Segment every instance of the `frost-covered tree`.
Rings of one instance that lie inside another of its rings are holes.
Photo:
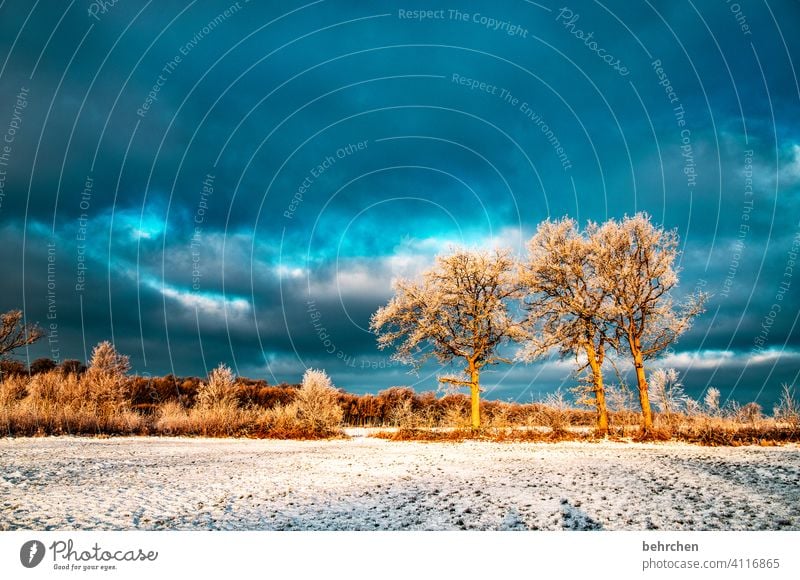
[[[105,403],[115,406],[125,405],[129,383],[127,373],[130,369],[129,356],[118,353],[113,345],[107,341],[103,341],[95,346],[92,353],[90,364],[82,380],[89,388],[90,397],[99,403]]]
[[[339,403],[339,394],[328,374],[324,370],[308,369],[304,373],[301,386],[297,393],[295,404],[297,409],[297,417],[307,432],[322,436],[326,436],[336,433],[342,423],[343,411]]]
[[[236,400],[235,385],[236,381],[236,377],[231,368],[221,363],[209,373],[207,382],[201,382],[198,387],[196,404],[200,408],[209,409],[221,405],[226,405],[235,404]]]
[[[648,214],[638,213],[619,222],[611,220],[589,229],[595,250],[592,254],[595,269],[604,288],[613,301],[611,320],[615,325],[620,340],[628,347],[634,364],[645,432],[651,430],[653,426],[647,379],[644,366],[646,360],[656,357],[677,340],[680,335],[688,329],[694,317],[702,312],[706,296],[699,292],[690,296],[681,304],[676,304],[670,292],[678,285],[678,270],[676,263],[679,254],[677,232],[653,225]]]
[[[594,269],[592,240],[580,232],[575,221],[571,219],[542,222],[528,244],[528,258],[520,269],[520,283],[526,294],[524,302],[526,311],[525,324],[528,336],[517,356],[520,360],[531,361],[557,349],[562,357],[573,356],[580,362],[579,372],[587,370],[597,412],[597,431],[603,434],[608,433],[608,416],[602,370],[607,348],[616,348],[617,341],[609,312],[610,300]]]
[[[721,408],[720,404],[721,396],[720,390],[714,387],[709,387],[706,392],[704,399],[704,405],[706,412],[715,417],[719,416],[721,413]]]
[[[669,421],[673,413],[678,413],[686,409],[688,398],[680,381],[677,371],[673,368],[666,369],[660,368],[652,372],[650,379],[650,385],[654,398],[654,403],[659,412],[664,413],[667,417]]]
[[[465,377],[440,377],[440,382],[470,389],[472,428],[480,428],[480,372],[485,366],[507,361],[498,354],[498,348],[505,343],[524,338],[525,333],[509,311],[509,302],[518,298],[520,294],[514,270],[515,264],[508,250],[497,250],[492,252],[457,249],[448,255],[437,257],[435,265],[415,281],[401,279],[394,281],[395,297],[372,316],[371,327],[377,336],[380,349],[395,346],[394,360],[418,366],[433,357],[445,364],[461,358],[466,362]]]
[[[114,376],[121,376],[126,374],[130,369],[129,357],[118,353],[110,341],[103,341],[95,346],[93,350],[89,368],[89,372]]]
[[[800,426],[800,403],[796,396],[796,388],[785,383],[781,387],[781,393],[778,404],[773,407],[773,415],[776,420],[787,423],[791,428],[796,429]]]

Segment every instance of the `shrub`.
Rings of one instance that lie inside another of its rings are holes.
[[[260,384],[238,385],[237,392],[237,396],[240,406],[244,407],[251,406],[260,406],[267,409],[279,406],[284,406],[288,405],[294,401],[299,385],[286,385],[270,386],[263,382]]]
[[[210,406],[203,406],[187,409],[178,401],[169,401],[159,405],[155,413],[155,418],[154,426],[157,432],[166,435],[194,435],[208,437],[233,437],[248,436],[254,433],[258,426],[258,416],[256,412],[250,409],[242,409],[237,406],[234,400],[230,399]]]
[[[658,411],[666,415],[668,420],[673,413],[679,413],[686,408],[686,395],[683,389],[683,384],[679,381],[678,372],[674,369],[663,369],[659,368],[652,372],[649,380],[654,404]]]
[[[487,401],[485,408],[482,412],[482,416],[485,417],[485,426],[491,428],[507,428],[513,426],[512,416],[513,406],[507,403],[499,401]]]
[[[59,366],[59,367],[64,375],[73,374],[80,375],[84,373],[87,369],[85,365],[79,360],[75,359],[64,359]]]
[[[720,405],[720,390],[714,387],[709,387],[704,398],[704,406],[709,415],[715,417],[719,416],[721,412]]]
[[[763,417],[763,409],[757,402],[749,402],[740,408],[737,419],[743,422],[749,423],[754,427]]]
[[[57,368],[57,363],[53,360],[47,357],[43,357],[35,360],[30,364],[30,374],[37,374],[47,372]]]
[[[191,433],[208,437],[231,436],[246,436],[255,428],[256,418],[250,410],[239,408],[235,400],[227,399],[216,403],[210,407],[201,407],[192,409],[189,413],[190,425],[192,429]]]
[[[207,383],[201,383],[197,390],[196,407],[203,409],[210,409],[220,405],[224,406],[228,406],[232,405],[236,408],[235,376],[231,369],[223,364],[221,364],[210,372]]]
[[[129,393],[130,382],[126,373],[131,369],[128,356],[119,354],[110,342],[105,341],[98,344],[93,351],[90,366],[81,379],[87,388],[90,400],[98,406],[113,409],[120,409],[129,405]]]
[[[465,405],[463,406],[451,405],[446,407],[440,424],[445,427],[453,428],[457,430],[463,430],[471,428],[471,418],[469,410]]]
[[[88,371],[95,373],[101,373],[114,376],[118,376],[125,375],[130,369],[129,357],[118,353],[113,345],[108,341],[103,341],[94,347],[90,364]]]
[[[780,398],[778,403],[773,410],[773,414],[776,420],[786,423],[793,429],[798,429],[800,426],[800,402],[796,399],[795,392],[795,388],[791,387],[787,384],[783,384]]]
[[[549,427],[554,435],[561,435],[566,431],[570,424],[570,406],[563,393],[560,389],[555,392],[548,394],[545,398],[541,407],[541,415],[544,425]]]
[[[156,411],[155,428],[158,433],[168,435],[181,435],[190,434],[192,431],[190,427],[191,424],[187,410],[177,401],[169,401],[160,405]]]
[[[397,403],[389,410],[389,419],[392,426],[403,428],[415,428],[419,426],[420,420],[416,415],[413,408],[413,399],[406,399]]]
[[[63,377],[60,372],[56,372],[50,371],[36,374],[30,377],[28,384],[28,392],[32,400],[41,403],[50,403],[63,406],[67,406],[73,403],[76,398],[75,388],[69,388],[75,386],[73,381],[67,386]]]
[[[328,436],[339,432],[343,416],[342,409],[338,402],[338,393],[327,374],[321,370],[308,369],[304,374],[301,386],[296,396],[297,417],[301,427],[311,435],[320,436]]]
[[[58,368],[29,377],[25,376],[8,378],[0,385],[0,404],[2,408],[2,429],[10,434],[22,435],[57,434],[127,434],[144,432],[146,425],[142,417],[126,408],[98,402],[94,395],[94,385],[79,378],[74,374],[64,376]]]
[[[25,366],[22,362],[12,359],[0,359],[0,378],[4,378],[16,375],[22,375],[27,374]]]

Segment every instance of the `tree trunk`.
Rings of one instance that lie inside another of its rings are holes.
[[[597,412],[597,425],[596,429],[598,433],[604,436],[608,434],[609,423],[608,418],[608,413],[606,405],[603,379],[602,374],[602,369],[593,345],[588,345],[586,349],[589,363],[592,371],[592,375]]]
[[[648,391],[648,385],[646,379],[641,351],[632,344],[632,350],[639,394],[639,398],[642,411],[643,425],[643,430],[646,432],[652,431],[653,427],[652,415]]]
[[[471,419],[472,429],[475,430],[479,429],[480,425],[480,398],[479,375],[479,371],[476,367],[474,361],[469,361],[470,386],[471,388]]]

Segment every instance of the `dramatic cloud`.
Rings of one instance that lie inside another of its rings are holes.
[[[689,391],[696,395],[712,384],[733,397],[771,403],[781,383],[797,381],[800,224],[800,89],[796,67],[800,45],[789,24],[800,20],[798,4],[742,5],[738,15],[725,3],[637,3],[479,2],[458,10],[446,5],[339,1],[266,3],[224,1],[188,4],[119,2],[94,15],[77,2],[64,13],[36,3],[6,2],[0,6],[0,254],[4,268],[0,309],[22,308],[52,334],[22,355],[84,358],[94,342],[112,337],[140,372],[200,374],[224,360],[243,374],[296,382],[306,366],[325,367],[342,387],[364,391],[405,383],[424,390],[436,388],[434,365],[411,376],[379,350],[367,329],[370,315],[391,296],[392,279],[416,276],[451,245],[511,247],[518,254],[542,218],[568,215],[585,224],[644,210],[681,235],[681,294],[700,288],[712,294],[707,311],[660,365],[679,368]],[[572,360],[500,367],[486,377],[490,397],[522,399],[574,383]]]

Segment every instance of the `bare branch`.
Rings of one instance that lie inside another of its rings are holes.
[[[19,310],[13,310],[0,315],[0,357],[20,347],[34,343],[44,335],[44,331],[37,325],[23,322],[23,313]]]

